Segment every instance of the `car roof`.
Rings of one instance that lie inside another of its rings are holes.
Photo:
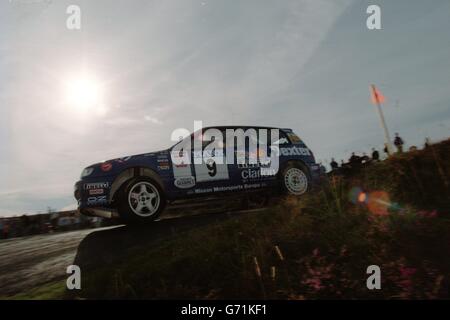
[[[259,126],[239,125],[231,125],[229,126],[210,126],[202,128],[204,129],[213,129],[211,128],[218,129],[252,129],[250,128],[257,129],[278,129],[284,131],[292,131],[292,129],[288,128],[284,128],[265,126]]]

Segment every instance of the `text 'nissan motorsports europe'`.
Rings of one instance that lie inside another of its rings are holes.
[[[125,157],[106,161],[89,166],[83,170],[80,181],[75,184],[75,197],[78,202],[78,209],[82,214],[109,217],[118,216],[126,222],[153,221],[159,217],[167,205],[182,200],[202,201],[205,197],[221,198],[231,194],[253,192],[264,192],[268,194],[285,193],[295,195],[302,195],[310,189],[311,185],[320,175],[320,166],[316,164],[313,154],[299,137],[290,129],[262,127],[230,126],[204,128],[185,138],[167,150]]]

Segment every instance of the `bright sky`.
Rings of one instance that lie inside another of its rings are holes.
[[[193,120],[202,120],[204,125],[248,124],[292,127],[314,152],[317,158],[327,164],[333,155],[337,160],[348,159],[351,151],[368,152],[372,146],[382,148],[383,136],[375,109],[369,101],[369,85],[374,82],[387,99],[384,109],[391,135],[398,131],[408,144],[422,146],[425,135],[437,140],[450,136],[450,0],[386,0],[368,1],[356,0],[245,0],[239,1],[213,0],[121,0],[71,1],[1,0],[0,9],[0,216],[46,211],[47,206],[57,209],[73,208],[75,201],[72,195],[73,185],[85,166],[106,159],[163,149],[171,145],[170,136],[175,128],[193,129]],[[369,31],[366,26],[368,4],[378,4],[382,11],[382,30]],[[81,6],[81,30],[66,29],[66,8],[72,4]]]

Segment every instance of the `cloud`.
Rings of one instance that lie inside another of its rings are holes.
[[[159,119],[152,117],[148,115],[147,115],[144,117],[145,121],[148,121],[154,124],[162,124],[162,123]]]

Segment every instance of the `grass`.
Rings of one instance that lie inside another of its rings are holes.
[[[0,300],[8,299],[11,300],[54,300],[63,299],[65,295],[66,284],[65,281],[59,281],[55,282],[51,282],[32,289],[26,292],[22,293],[12,296],[4,297],[0,297]]]
[[[17,297],[81,299],[277,299],[449,299],[450,261],[448,254],[450,250],[449,188],[447,188],[450,175],[450,140],[433,146],[429,149],[400,155],[365,169],[349,178],[335,177],[328,180],[317,190],[301,198],[288,198],[264,213],[248,214],[179,234],[163,242],[137,246],[129,251],[127,256],[84,272],[82,279],[82,290],[74,292],[63,292],[60,284],[54,284]],[[367,268],[370,264],[381,267],[382,290],[367,290]]]
[[[357,298],[446,298],[443,280],[448,280],[450,265],[445,253],[449,250],[448,220],[438,217],[418,217],[415,210],[407,211],[401,216],[373,217],[362,208],[355,208],[343,214],[316,198],[307,199],[309,207],[302,208],[294,199],[267,213],[235,219],[180,236],[160,245],[140,249],[126,260],[88,273],[83,279],[83,290],[76,293],[79,298],[182,299],[190,298],[201,299],[237,298],[242,299],[260,298],[277,299]],[[374,263],[382,268],[383,290],[374,292],[366,289],[366,268]]]

